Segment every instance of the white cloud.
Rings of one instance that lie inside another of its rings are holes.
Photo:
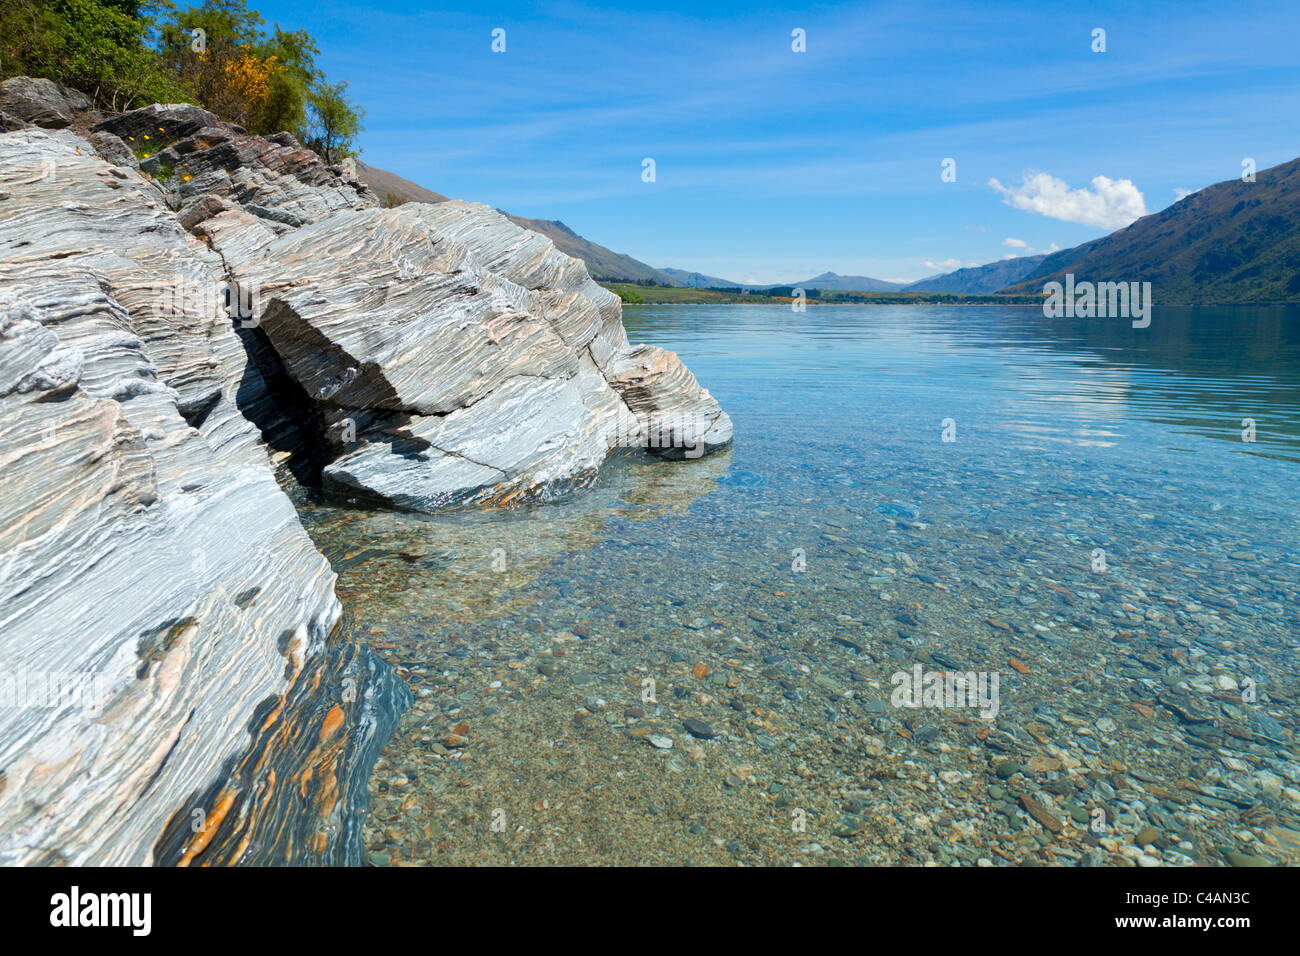
[[[1174,187],[1173,191],[1175,195],[1175,202],[1179,201],[1189,195],[1190,195],[1197,190],[1186,189],[1179,187]]]
[[[930,269],[946,271],[951,271],[962,267],[966,264],[962,260],[955,258],[951,258],[939,261],[925,260],[924,265]]]
[[[1008,259],[1039,254],[1047,254],[1059,251],[1060,247],[1058,243],[1053,242],[1045,249],[1038,249],[1030,245],[1025,241],[1017,238],[1009,237],[1003,240],[1002,245],[1018,251],[1003,254],[1000,259]]]
[[[1049,174],[1031,170],[1023,174],[1023,182],[1019,187],[1007,188],[995,178],[989,180],[989,185],[1003,196],[1003,201],[1012,207],[1060,220],[1111,229],[1118,229],[1147,214],[1144,197],[1130,179],[1113,180],[1100,174],[1092,179],[1090,188],[1071,189],[1066,182]]]

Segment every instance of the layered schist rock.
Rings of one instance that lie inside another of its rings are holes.
[[[580,261],[559,253],[549,241],[481,205],[451,202],[342,212],[275,237],[244,211],[225,209],[193,226],[230,265],[232,276],[255,304],[255,320],[289,371],[315,405],[333,457],[322,473],[326,487],[423,512],[469,502],[513,502],[589,483],[609,453],[620,446],[693,457],[726,445],[731,439],[730,421],[672,353],[627,344],[618,298],[592,281]]]
[[[429,511],[466,503],[508,503],[588,484],[611,451],[624,446],[670,457],[697,457],[731,442],[731,421],[670,351],[627,343],[618,297],[593,282],[581,261],[560,253],[550,240],[483,206],[454,201],[380,209],[350,167],[327,167],[288,136],[252,137],[194,106],[156,106],[109,118],[95,126],[95,135],[139,145],[147,135],[158,149],[141,164],[145,172],[169,173],[163,189],[181,224],[218,253],[246,308],[247,349],[269,346],[311,407],[291,417],[314,433],[327,489],[405,509]],[[245,383],[243,407],[253,412],[274,389]],[[265,433],[278,430],[274,407],[252,414]],[[114,144],[96,143],[111,158]]]
[[[0,124],[6,129],[17,129],[28,123],[40,127],[57,129],[71,126],[77,112],[91,107],[90,99],[81,93],[44,78],[20,77],[8,78],[0,83]]]
[[[250,861],[260,845],[276,860],[347,860],[327,838],[302,840],[261,820],[304,803],[268,787],[268,775],[309,792],[323,831],[349,833],[361,775],[394,696],[336,699],[343,673],[373,674],[373,666],[327,641],[340,614],[331,568],[308,538],[274,476],[267,449],[314,460],[327,488],[424,512],[464,503],[508,503],[587,483],[619,446],[693,456],[728,444],[731,422],[673,354],[626,342],[618,299],[591,281],[581,263],[486,207],[456,202],[382,209],[348,167],[327,167],[287,135],[256,138],[196,107],[153,107],[105,119],[83,135],[27,125],[37,118],[57,126],[80,102],[63,91],[14,86],[0,137],[0,542],[0,863],[112,863]],[[366,727],[366,746],[340,745],[357,719]]]
[[[242,349],[216,299],[165,296],[180,285],[215,288],[222,277],[220,258],[182,230],[155,187],[136,174],[108,166],[70,132],[23,130],[0,135],[0,481],[0,713],[0,863],[150,863],[152,845],[169,818],[248,746],[248,728],[259,705],[282,694],[321,646],[341,613],[328,564],[313,546],[272,473],[256,430],[226,397]]]
[[[156,105],[107,118],[93,127],[96,135],[114,137],[134,150],[150,150],[140,167],[160,179],[174,207],[215,198],[226,198],[280,231],[303,225],[335,211],[377,205],[377,200],[356,178],[354,169],[348,174],[343,167],[328,167],[286,132],[268,138],[249,135],[239,127],[224,123],[207,110],[188,105]]]

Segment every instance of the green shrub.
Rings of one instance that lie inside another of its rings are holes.
[[[98,108],[117,112],[156,102],[192,101],[193,96],[184,83],[165,69],[146,40],[155,27],[153,16],[162,6],[155,0],[0,0],[0,77],[24,75],[47,78],[87,93]]]
[[[242,0],[206,0],[194,8],[178,9],[168,0],[0,0],[0,79],[21,75],[47,78],[89,94],[96,108],[113,113],[154,103],[196,102],[257,135],[288,131],[331,163],[357,152],[356,141],[362,129],[362,110],[347,98],[347,82],[330,83],[314,64],[320,50],[306,31],[263,30],[264,20]]]

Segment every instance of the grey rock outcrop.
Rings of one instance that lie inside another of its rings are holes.
[[[284,691],[339,618],[333,573],[301,527],[293,507],[275,481],[256,430],[226,398],[227,379],[241,347],[215,301],[160,301],[160,292],[188,282],[205,289],[220,282],[220,260],[180,228],[149,182],[105,164],[74,134],[28,129],[0,136],[0,346],[0,623],[0,863],[146,863],[158,832],[188,794],[201,789],[248,744],[246,728],[258,704]],[[185,420],[205,413],[205,430]]]
[[[329,167],[287,132],[270,137],[249,136],[243,128],[222,122],[215,114],[194,105],[154,105],[107,118],[94,127],[95,134],[108,134],[149,155],[140,165],[160,182],[166,202],[176,209],[222,197],[261,219],[279,233],[300,226],[342,209],[359,209],[377,205],[377,200],[353,174],[349,180],[342,169]]]
[[[231,189],[209,176],[203,194],[182,193],[181,222],[219,253],[250,306],[245,322],[258,328],[314,408],[313,425],[328,454],[321,478],[326,489],[408,510],[435,511],[452,505],[520,502],[588,485],[611,451],[637,448],[668,457],[697,457],[728,445],[732,437],[730,420],[672,352],[627,343],[618,297],[593,281],[581,261],[559,252],[550,240],[483,206],[455,201],[376,209],[344,179],[280,174],[274,190]],[[264,180],[268,158],[282,172],[285,158],[255,141],[235,166],[245,182]],[[291,211],[304,224],[291,228],[282,214]],[[314,203],[298,198],[310,190]]]
[[[231,807],[291,807],[288,795],[244,793],[285,740],[300,759],[361,769],[334,744],[343,708],[320,698],[320,677],[308,678],[341,614],[330,565],[310,542],[270,462],[318,459],[322,484],[343,495],[425,512],[462,504],[508,504],[588,485],[620,446],[694,457],[730,443],[731,421],[672,352],[627,343],[618,298],[592,281],[582,263],[487,207],[458,202],[381,209],[347,164],[329,168],[290,136],[254,137],[193,106],[156,106],[103,120],[87,136],[30,126],[0,134],[0,478],[7,492],[0,499],[0,863],[149,863],[158,849],[168,862],[192,862],[211,845],[222,859],[243,860],[243,834],[264,832],[246,815],[222,825]],[[322,732],[271,729],[262,716],[298,709]],[[213,822],[192,840],[182,820],[197,800]],[[52,104],[51,124],[82,101],[32,86]],[[277,854],[292,858],[297,841],[276,837]],[[342,779],[317,791],[365,793]],[[335,803],[320,817],[346,829]],[[340,858],[315,845],[312,859]]]
[[[133,152],[121,138],[106,131],[98,131],[92,133],[87,139],[98,155],[106,161],[117,166],[138,170],[140,165]]]
[[[732,425],[729,418],[674,353],[655,346],[643,345],[619,354],[606,372],[611,383],[643,425],[647,450],[662,457],[675,458],[695,457],[727,446],[732,441]]]
[[[587,484],[610,452],[622,445],[695,456],[724,446],[731,440],[730,421],[672,353],[628,346],[618,298],[592,281],[579,261],[558,253],[550,241],[483,206],[449,201],[336,214],[260,245],[247,241],[252,223],[226,215],[227,235],[204,232],[227,260],[240,287],[256,291],[258,323],[297,382],[315,403],[336,456],[324,469],[325,485],[345,494],[358,493],[404,509],[431,511],[464,502],[516,502]]]
[[[19,76],[0,82],[0,112],[27,123],[51,129],[65,128],[73,124],[75,112],[89,109],[91,105],[90,99],[81,93],[44,78],[32,78]]]
[[[671,351],[628,344],[618,297],[593,281],[581,261],[558,251],[551,240],[484,206],[454,201],[380,209],[349,163],[328,167],[288,135],[253,137],[194,106],[153,106],[103,120],[94,134],[155,143],[158,150],[141,164],[144,172],[167,176],[157,184],[180,224],[219,255],[245,306],[241,323],[246,352],[265,346],[301,390],[310,407],[309,426],[325,457],[321,481],[331,490],[407,509],[430,511],[457,504],[518,502],[589,484],[610,452],[622,447],[668,457],[699,457],[731,442],[731,421]],[[281,429],[270,388],[256,380],[266,363],[253,362],[259,368],[242,385],[241,408],[265,407],[253,416],[265,434]]]

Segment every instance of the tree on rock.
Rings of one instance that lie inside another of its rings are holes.
[[[355,141],[361,130],[362,110],[350,103],[346,96],[347,80],[334,84],[319,82],[307,94],[307,121],[300,138],[305,145],[319,153],[329,163],[335,163],[347,156],[355,155]]]

